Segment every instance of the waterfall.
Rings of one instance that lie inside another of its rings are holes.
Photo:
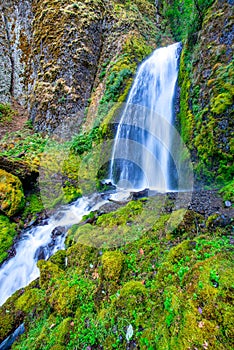
[[[133,188],[137,189],[146,188],[151,188],[163,192],[176,189],[176,168],[174,164],[171,150],[173,137],[174,96],[178,72],[178,64],[181,48],[181,44],[177,43],[166,47],[155,50],[151,56],[140,65],[119,123],[114,143],[110,167],[110,171],[109,176],[112,182],[121,188]]]

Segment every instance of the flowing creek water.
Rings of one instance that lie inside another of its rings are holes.
[[[61,207],[60,209],[45,222],[40,225],[32,227],[22,232],[20,240],[16,243],[16,255],[2,265],[0,271],[0,306],[17,290],[27,285],[32,281],[39,277],[39,270],[37,266],[37,262],[40,258],[47,259],[58,250],[64,249],[65,245],[64,243],[67,230],[74,224],[78,223],[84,215],[86,215],[92,211],[96,210],[108,201],[95,193],[91,196],[78,199],[77,201],[69,205]],[[63,227],[63,233],[59,235],[53,236],[53,230],[57,227]]]

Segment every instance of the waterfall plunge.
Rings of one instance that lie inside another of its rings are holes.
[[[166,47],[155,50],[151,56],[142,63],[138,71],[132,87],[124,110],[118,126],[113,149],[109,177],[118,187],[139,189],[148,187],[163,192],[170,190],[176,189],[176,170],[173,166],[173,158],[171,154],[172,141],[173,137],[173,104],[175,89],[178,73],[178,64],[181,47],[180,42]]]

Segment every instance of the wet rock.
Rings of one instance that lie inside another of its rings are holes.
[[[100,180],[100,186],[101,190],[106,191],[111,191],[116,190],[116,186],[114,184],[113,185],[111,181],[102,180],[101,182]]]
[[[57,226],[59,227],[54,228],[52,232],[51,233],[51,237],[54,239],[59,236],[64,235],[66,231],[66,227],[61,226]]]
[[[49,251],[48,247],[39,247],[36,251],[36,252],[34,256],[34,260],[38,261],[41,260],[46,260],[46,258],[48,254],[48,249]]]
[[[214,226],[224,227],[230,224],[231,223],[231,219],[226,215],[223,214],[219,216],[214,220],[214,223],[213,221]]]
[[[226,202],[224,203],[226,208],[227,208],[231,207],[232,203],[231,202],[227,200],[228,201],[224,201]]]
[[[32,169],[28,163],[23,160],[14,159],[3,156],[0,156],[0,168],[16,176],[20,179],[22,183],[24,188],[30,188],[31,183],[35,182],[37,178],[39,173],[34,169]]]
[[[132,200],[136,200],[141,198],[148,197],[149,195],[149,189],[147,188],[145,189],[140,191],[134,192],[130,192],[130,197]]]
[[[16,254],[16,250],[14,246],[12,247],[10,247],[12,248],[8,250],[8,258],[11,258],[15,256]]]

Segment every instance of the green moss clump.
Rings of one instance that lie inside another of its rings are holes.
[[[11,108],[10,104],[4,104],[0,103],[0,124],[3,124],[11,122],[12,118],[16,113],[16,111],[15,111]]]
[[[232,202],[233,204],[234,202],[234,180],[230,182],[220,190],[220,193],[225,201],[227,200]]]
[[[116,251],[112,251],[110,252],[105,252],[102,257],[102,259],[103,275],[106,280],[117,281],[119,280],[121,271],[123,267],[124,259],[124,255],[120,252]]]
[[[7,252],[11,247],[13,243],[13,241],[17,233],[16,230],[16,224],[10,222],[10,221],[6,216],[0,215],[0,264],[7,258],[8,254]]]
[[[24,197],[23,189],[22,186],[21,181],[15,176],[6,172],[6,171],[0,169],[0,208],[1,211],[8,216],[13,216],[23,208],[25,202]]]
[[[56,265],[49,261],[39,260],[37,264],[37,265],[40,270],[40,278],[39,280],[40,286],[42,289],[46,289],[49,285],[50,284],[52,279],[54,279],[60,275],[61,275],[63,271]]]
[[[19,310],[23,311],[25,313],[29,313],[35,311],[36,309],[38,314],[45,306],[43,302],[45,295],[44,291],[34,288],[36,289],[30,289],[28,290],[21,296],[16,300],[15,305],[16,309]]]
[[[233,104],[233,96],[232,96],[228,93],[221,93],[216,97],[211,100],[211,111],[215,113],[216,114],[220,114],[224,112],[225,112],[226,109]]]
[[[25,206],[22,214],[22,218],[23,220],[27,218],[34,219],[36,218],[36,214],[41,213],[44,208],[40,195],[37,193],[32,193],[25,198]]]
[[[91,299],[95,289],[95,283],[90,279],[79,276],[79,271],[80,270],[76,269],[68,272],[67,279],[61,278],[64,276],[60,276],[53,281],[50,288],[51,293],[48,300],[50,305],[57,314],[63,317],[74,315],[75,312],[78,312],[78,307],[82,307],[85,300]]]
[[[64,270],[66,267],[66,251],[64,250],[60,250],[55,253],[55,254],[50,257],[50,261],[54,264],[58,266],[59,268]]]
[[[92,265],[93,267],[97,264],[97,260],[98,252],[94,247],[78,243],[74,243],[71,247],[67,249],[67,267],[79,269],[83,272],[92,270]],[[85,227],[86,225],[85,226],[81,226],[81,227]]]

